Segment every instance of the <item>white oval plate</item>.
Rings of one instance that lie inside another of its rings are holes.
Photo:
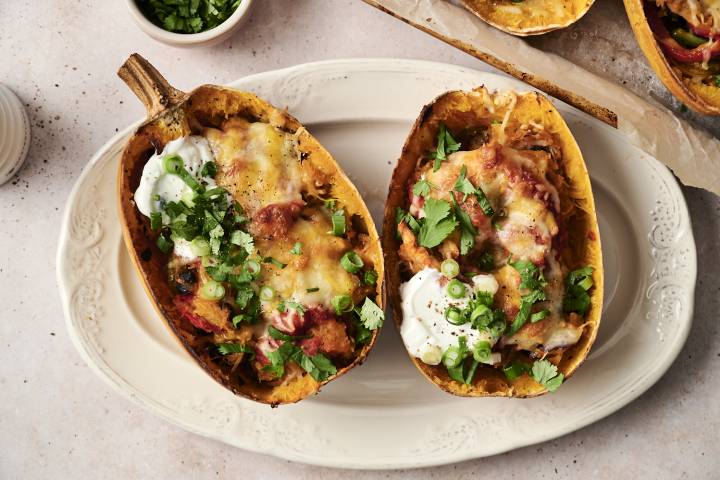
[[[631,145],[617,131],[557,101],[583,151],[592,177],[602,236],[606,281],[604,316],[595,348],[584,366],[558,392],[535,399],[466,399],[445,394],[422,378],[410,362],[390,320],[366,363],[323,389],[318,396],[297,404],[274,409],[236,397],[209,378],[173,340],[143,292],[122,242],[115,201],[115,179],[118,159],[132,126],[109,141],[90,161],[74,188],[67,205],[58,254],[58,276],[68,329],[81,355],[96,372],[122,394],[177,426],[242,448],[311,464],[367,469],[430,466],[490,455],[557,437],[611,414],[644,392],[669,368],[682,346],[690,329],[696,271],[696,253],[686,205],[677,183],[666,168]],[[484,83],[490,88],[528,90],[526,85],[504,77],[443,64],[402,60],[345,60],[309,64],[252,76],[235,82],[232,86],[254,92],[278,106],[287,106],[328,148],[363,193],[378,226],[392,169],[411,124],[423,105],[447,89],[468,89]]]

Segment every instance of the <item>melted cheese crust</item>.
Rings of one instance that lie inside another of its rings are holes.
[[[222,130],[209,128],[204,133],[209,142],[219,169],[215,179],[216,183],[227,190],[251,215],[265,205],[302,201],[301,192],[301,178],[296,138],[266,123],[252,123],[240,118],[233,118],[225,122]]]
[[[286,268],[280,269],[269,264],[265,264],[259,283],[273,287],[281,299],[290,299],[308,306],[321,305],[330,309],[333,297],[346,294],[352,295],[360,285],[356,276],[347,272],[340,264],[340,258],[352,248],[346,239],[332,235],[330,218],[322,209],[309,207],[304,210],[302,215],[293,225],[284,237],[270,241],[258,239],[256,244],[263,255],[270,256],[286,264]],[[296,242],[302,243],[302,255],[294,255],[290,251]],[[275,304],[268,304],[266,308],[273,308]],[[317,292],[306,292],[317,287]]]

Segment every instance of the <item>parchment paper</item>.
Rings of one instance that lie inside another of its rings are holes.
[[[617,127],[631,142],[669,167],[684,184],[702,188],[720,195],[720,141],[674,116],[671,111],[649,98],[641,98],[613,82],[590,72],[554,54],[541,51],[530,46],[524,41],[493,28],[459,5],[443,0],[364,0],[369,3],[485,61],[484,56],[492,56],[500,62],[487,62],[517,77],[517,72],[511,72],[499,64],[508,63],[510,67],[539,77],[613,111],[617,116]]]

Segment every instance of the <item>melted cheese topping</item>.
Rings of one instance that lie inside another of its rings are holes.
[[[683,17],[691,26],[710,26],[714,32],[720,30],[720,0],[657,0],[658,6],[665,6],[671,11]]]
[[[337,295],[352,294],[360,284],[357,276],[349,273],[341,266],[340,259],[351,247],[344,238],[334,236],[330,232],[332,228],[330,220],[326,214],[318,209],[305,212],[303,216],[297,220],[284,238],[268,241],[256,238],[258,248],[266,256],[270,256],[288,265],[283,270],[265,263],[260,280],[260,284],[269,285],[275,289],[279,298],[296,301],[308,306],[321,305],[330,308],[332,299]],[[302,243],[302,255],[294,255],[290,251],[296,242]],[[267,304],[268,309],[274,308],[276,304]],[[307,290],[317,288],[317,292],[307,292]]]
[[[214,154],[219,170],[215,178],[218,185],[228,190],[235,200],[242,204],[251,214],[268,204],[301,201],[299,157],[296,137],[280,130],[266,123],[250,123],[243,119],[235,118],[225,122],[223,130],[207,129],[206,135]]]

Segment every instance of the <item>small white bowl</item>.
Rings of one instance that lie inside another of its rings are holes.
[[[242,0],[232,15],[219,25],[209,30],[193,34],[176,33],[167,31],[151,22],[143,13],[138,6],[135,0],[126,0],[127,7],[136,23],[144,32],[154,39],[163,43],[179,47],[186,47],[209,46],[217,44],[227,39],[242,25],[249,15],[249,11],[253,0]]]
[[[20,169],[27,156],[30,144],[30,127],[27,112],[18,98],[6,85],[0,84],[0,185],[11,179]]]

